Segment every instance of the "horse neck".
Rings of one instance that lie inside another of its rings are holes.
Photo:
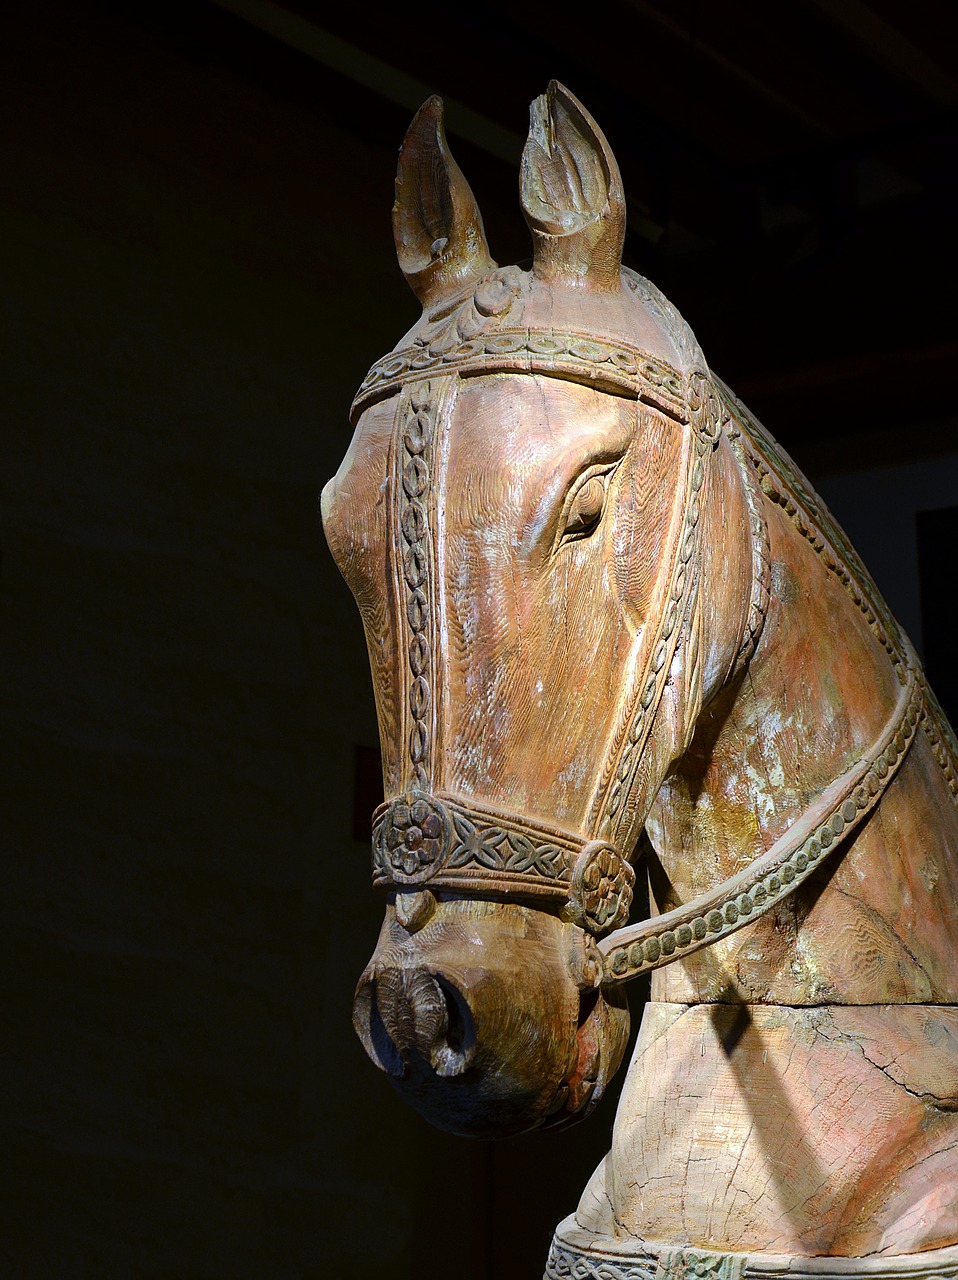
[[[770,439],[737,408],[730,431],[739,459],[738,484],[751,493],[768,538],[768,603],[758,644],[702,712],[692,743],[658,795],[646,827],[652,844],[648,876],[653,908],[662,912],[702,894],[768,849],[845,769],[868,753],[890,719],[913,657],[864,569],[812,489]],[[924,727],[874,813],[800,889],[746,929],[653,975],[653,997],[676,1002],[740,999],[787,1004],[929,1002],[955,1000],[958,983],[956,931],[949,906],[958,890],[958,816],[954,802],[955,760],[949,760],[949,734],[930,707]],[[720,601],[710,602],[708,573],[703,576],[705,618],[720,611]],[[762,598],[752,585],[752,613]]]

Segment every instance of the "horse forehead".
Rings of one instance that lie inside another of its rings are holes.
[[[541,374],[499,374],[463,380],[449,426],[452,436],[451,445],[466,463],[471,456],[501,462],[506,469],[518,462],[553,461],[624,448],[634,431],[635,402],[577,383]]]
[[[438,479],[441,492],[437,515],[445,523],[515,527],[547,518],[573,479],[592,462],[622,456],[634,434],[636,403],[577,384],[541,375],[506,375],[464,380],[459,389],[444,449],[449,462]]]
[[[590,462],[621,456],[635,433],[636,405],[632,400],[544,374],[507,374],[465,378],[458,383],[455,397],[448,400],[449,410],[433,422],[431,481],[436,518],[442,523],[446,505],[471,507],[478,497],[484,507],[494,493],[502,503],[528,508],[545,501]],[[323,494],[323,519],[335,551],[342,536],[364,543],[388,536],[384,520],[387,495],[392,483],[391,465],[404,424],[394,398],[373,405],[362,414],[343,463]]]

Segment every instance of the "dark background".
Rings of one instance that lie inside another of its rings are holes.
[[[10,1140],[3,1197],[3,1277],[268,1280],[538,1277],[554,1223],[569,1210],[608,1142],[614,1104],[571,1133],[482,1145],[436,1133],[400,1103],[366,1059],[348,1024],[352,987],[375,941],[382,906],[368,889],[368,850],[353,834],[357,766],[377,740],[359,619],[322,543],[315,497],[346,451],[348,401],[369,364],[395,343],[417,314],[394,261],[388,217],[396,150],[414,108],[432,90],[448,96],[450,144],[480,197],[494,255],[508,263],[530,252],[517,203],[517,169],[529,101],[556,75],[581,97],[610,136],[631,205],[627,261],[657,282],[691,321],[713,366],[772,428],[832,504],[920,649],[944,701],[958,714],[953,657],[958,418],[950,401],[955,353],[956,8],[943,0],[784,0],[780,3],[654,3],[394,9],[246,1],[112,5],[36,1],[5,6],[0,64],[0,378],[2,382],[2,793],[5,864],[5,1102]]]

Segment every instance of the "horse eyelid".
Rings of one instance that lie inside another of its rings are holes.
[[[621,457],[610,462],[593,464],[584,469],[569,488],[563,507],[555,548],[556,551],[567,542],[580,540],[591,535],[599,525],[604,514],[609,480],[621,461]],[[583,498],[586,503],[581,522],[576,526],[573,522],[577,513],[576,506]],[[592,511],[594,496],[588,491],[595,487],[599,500]]]

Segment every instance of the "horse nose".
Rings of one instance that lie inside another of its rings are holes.
[[[424,1064],[440,1077],[449,1078],[463,1074],[474,1060],[476,1044],[474,1024],[466,999],[450,980],[419,967],[389,966],[368,971],[360,981],[354,1001],[353,1016],[354,1026],[370,1058],[389,1075],[402,1078],[410,1068]]]

